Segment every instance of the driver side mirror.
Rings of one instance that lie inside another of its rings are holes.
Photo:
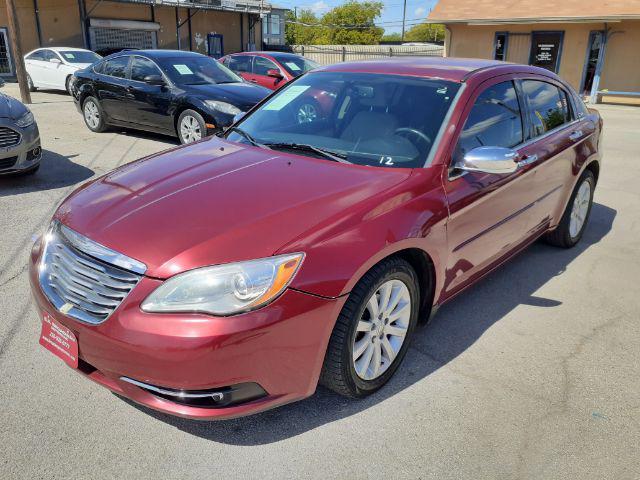
[[[55,64],[60,64],[62,63],[60,59],[56,58],[51,58],[50,57],[49,62]]]
[[[275,69],[271,69],[267,71],[267,76],[272,77],[278,79],[282,79],[283,77],[283,76],[279,70]]]
[[[148,75],[144,77],[143,81],[149,85],[162,86],[166,85],[166,83],[164,79],[161,75]]]
[[[518,152],[507,148],[499,147],[482,146],[474,149],[466,153],[461,161],[456,162],[455,168],[465,171],[476,172],[480,172],[492,174],[509,174],[513,173],[518,169],[518,165],[517,161],[519,157]]]

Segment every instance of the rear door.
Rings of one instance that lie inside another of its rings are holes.
[[[129,110],[127,104],[131,99],[128,90],[130,84],[129,75],[129,67],[130,55],[124,55],[106,60],[96,81],[96,92],[101,105],[108,118],[122,122],[129,122]]]
[[[592,135],[596,129],[596,125],[584,116],[576,112],[569,93],[562,84],[546,77],[523,78],[520,83],[527,107],[527,113],[530,139],[523,150],[537,172],[532,188],[536,194],[536,202],[529,212],[528,229],[532,231],[543,229],[558,220],[564,209],[564,205],[573,188],[575,171],[590,153],[588,147],[585,154],[582,147],[583,140]]]
[[[149,76],[164,77],[158,66],[151,60],[145,57],[134,55],[131,61],[130,85],[127,87],[129,100],[126,105],[129,110],[129,119],[133,122],[159,129],[174,132],[173,120],[169,112],[172,96],[169,84],[165,86],[151,85],[145,82],[145,78]]]
[[[510,174],[493,174],[478,172],[463,172],[453,167],[470,150],[483,146],[505,147],[519,151],[526,138],[523,101],[517,90],[515,82],[507,75],[484,82],[473,94],[462,116],[462,128],[452,152],[450,167],[443,181],[450,212],[447,228],[447,232],[450,254],[445,282],[445,296],[450,296],[477,278],[526,240],[527,211],[535,197],[530,189],[535,173],[527,165]]]

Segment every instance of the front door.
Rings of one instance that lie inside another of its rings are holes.
[[[525,166],[510,174],[493,174],[477,172],[463,172],[452,167],[445,174],[444,183],[450,214],[447,226],[447,234],[450,253],[444,287],[445,297],[452,295],[475,279],[526,239],[527,211],[534,199],[534,193],[529,190],[536,172]],[[524,143],[526,136],[522,101],[512,80],[504,77],[491,80],[479,87],[463,113],[464,125],[452,154],[452,166],[472,149],[483,146],[503,147],[517,150]]]
[[[96,82],[97,95],[103,110],[110,119],[116,120],[122,122],[130,122],[127,104],[130,100],[130,95],[127,88],[130,86],[129,73],[129,62],[130,56],[126,55],[107,60]]]
[[[252,82],[267,88],[274,90],[280,86],[284,76],[279,78],[268,75],[268,72],[273,70],[280,71],[279,67],[274,62],[267,58],[255,55],[253,65],[253,74],[250,80]]]
[[[169,114],[171,103],[171,94],[168,86],[155,85],[147,83],[145,79],[154,78],[164,78],[162,72],[151,59],[133,55],[131,65],[130,84],[128,88],[128,95],[130,99],[127,103],[131,119],[135,119],[136,123],[167,131],[174,131],[173,119]]]

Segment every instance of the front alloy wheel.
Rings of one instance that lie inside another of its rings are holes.
[[[365,380],[372,380],[378,378],[386,371],[396,358],[405,340],[411,317],[411,297],[407,286],[400,280],[393,279],[383,283],[370,298],[357,326],[353,344],[353,359],[355,371],[359,377]]]
[[[384,385],[391,377],[399,366],[406,353],[412,333],[417,323],[420,302],[419,283],[415,271],[407,261],[398,257],[390,257],[380,262],[362,277],[352,290],[338,317],[329,341],[321,374],[320,380],[323,385],[343,395],[351,397],[361,397],[371,394]]]
[[[198,122],[194,117],[190,115],[185,115],[182,119],[180,126],[181,136],[185,143],[191,143],[200,140],[202,137],[202,131]]]

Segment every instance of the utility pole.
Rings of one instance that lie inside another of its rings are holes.
[[[404,42],[405,33],[405,29],[406,11],[406,0],[404,0],[403,13],[402,32],[401,37],[401,41]]]
[[[23,103],[28,104],[32,103],[27,81],[27,76],[25,68],[20,39],[18,33],[18,25],[16,9],[14,0],[6,0],[6,5],[8,21],[8,27],[9,39],[12,47],[14,63],[16,68],[16,74]]]

